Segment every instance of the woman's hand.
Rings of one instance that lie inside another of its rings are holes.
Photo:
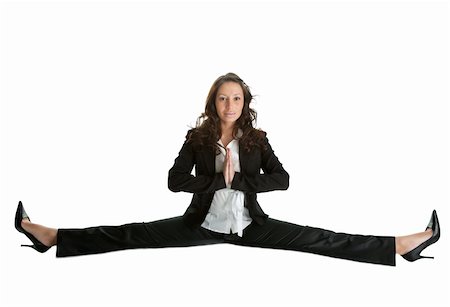
[[[234,167],[232,161],[231,155],[231,151],[228,147],[226,150],[226,154],[224,164],[223,172],[225,180],[225,182],[228,188],[231,187],[231,184],[233,180],[235,172]]]

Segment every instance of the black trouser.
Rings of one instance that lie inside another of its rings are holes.
[[[59,229],[57,237],[57,257],[61,257],[101,253],[126,249],[143,248],[181,247],[221,243],[229,243],[238,245],[269,248],[308,252],[333,257],[371,263],[395,266],[395,237],[379,236],[353,235],[342,233],[337,233],[327,230],[294,224],[269,218],[263,226],[253,223],[243,230],[243,238],[233,234],[222,234],[199,227],[195,229],[187,227],[180,216],[146,223],[134,223],[117,226],[102,226],[83,229]]]

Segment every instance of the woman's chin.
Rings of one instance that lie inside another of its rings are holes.
[[[237,119],[236,117],[224,117],[226,118],[222,118],[221,121],[225,123],[230,124],[235,123]]]

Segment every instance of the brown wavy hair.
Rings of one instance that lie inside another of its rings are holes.
[[[263,150],[266,149],[265,141],[266,133],[260,129],[255,128],[257,117],[257,113],[254,109],[250,108],[250,104],[254,98],[249,87],[239,76],[231,72],[217,78],[214,82],[210,89],[206,100],[205,111],[198,117],[195,128],[189,130],[186,136],[187,141],[192,142],[194,148],[198,149],[205,146],[217,151],[215,152],[219,154],[219,146],[217,142],[220,138],[222,133],[221,130],[220,119],[217,113],[215,102],[218,90],[223,83],[228,82],[234,82],[239,84],[243,90],[244,98],[244,105],[241,115],[235,123],[233,130],[233,137],[236,138],[240,128],[243,133],[239,140],[239,144],[244,150],[248,152],[257,147]]]

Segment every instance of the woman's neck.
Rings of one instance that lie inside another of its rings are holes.
[[[232,136],[234,127],[234,124],[221,124],[221,132],[222,136]]]

